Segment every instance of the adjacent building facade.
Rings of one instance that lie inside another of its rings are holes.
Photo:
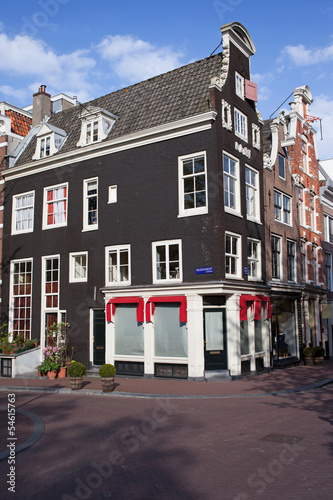
[[[265,121],[264,140],[266,246],[267,252],[267,277],[271,288],[272,310],[272,350],[274,362],[277,366],[286,357],[299,358],[303,347],[307,345],[316,346],[323,342],[322,329],[322,303],[326,298],[325,257],[322,244],[323,236],[322,213],[320,198],[319,171],[314,129],[309,107],[312,101],[311,90],[305,85],[294,90],[294,102],[290,103],[290,112],[282,111],[276,119]]]

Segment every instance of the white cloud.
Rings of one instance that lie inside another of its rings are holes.
[[[312,49],[307,49],[304,45],[300,44],[296,46],[287,45],[283,50],[282,54],[287,56],[298,66],[303,66],[310,65],[333,60],[333,45],[329,45],[328,47],[321,48],[310,50]]]
[[[17,99],[25,99],[27,98],[29,94],[28,94],[26,89],[23,89],[15,88],[9,85],[1,85],[0,88],[0,94],[4,95],[8,98],[9,97],[13,97]]]
[[[321,140],[320,125],[318,121],[314,123],[314,127],[317,131],[316,139],[319,158],[322,159],[332,158],[333,156],[333,100],[329,98],[326,95],[322,94],[315,97],[312,105],[311,106],[311,115],[313,116],[322,118],[323,141]]]
[[[170,47],[164,47],[158,48],[147,42],[136,38],[131,35],[117,35],[113,36],[109,35],[104,38],[97,48],[102,58],[109,62],[114,72],[120,77],[127,80],[132,83],[146,79],[173,69],[181,65],[181,60],[183,53],[175,51]]]
[[[78,50],[71,53],[58,55],[42,41],[34,39],[28,36],[18,35],[11,39],[5,33],[0,33],[0,69],[4,81],[4,76],[10,77],[14,76],[18,77],[33,78],[39,81],[33,91],[37,91],[40,84],[46,84],[48,88],[52,87],[57,92],[67,92],[78,95],[80,100],[86,100],[94,95],[98,88],[94,80],[90,83],[91,72],[94,70],[96,63],[87,50]]]

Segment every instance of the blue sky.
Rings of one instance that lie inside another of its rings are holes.
[[[85,1],[81,0],[18,0],[14,2],[5,2],[0,12],[0,101],[4,100],[17,106],[24,106],[32,102],[32,95],[42,83],[52,95],[63,92],[83,102],[210,55],[221,41],[220,26],[233,21],[240,21],[249,32],[257,51],[251,60],[252,79],[258,84],[259,96],[258,109],[267,119],[298,86],[309,85],[314,99],[310,114],[322,118],[324,141],[316,134],[320,159],[333,158],[333,2],[303,0],[303,2],[250,0],[170,0],[166,2],[129,0],[125,2],[110,0]]]

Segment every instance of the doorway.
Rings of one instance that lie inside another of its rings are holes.
[[[93,313],[93,365],[103,365],[105,362],[105,312],[103,308],[99,310],[94,310]]]
[[[214,308],[204,309],[204,346],[205,366],[205,370],[225,370],[228,368],[227,355],[226,330],[226,308]]]

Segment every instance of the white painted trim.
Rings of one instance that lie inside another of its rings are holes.
[[[161,125],[113,139],[73,150],[67,153],[59,153],[54,157],[49,157],[22,165],[18,166],[14,166],[7,170],[3,171],[3,177],[10,179],[16,179],[25,176],[50,170],[68,165],[72,166],[73,162],[87,160],[100,156],[106,155],[150,144],[211,129],[212,123],[216,118],[217,114],[214,110],[205,113],[166,124]]]

